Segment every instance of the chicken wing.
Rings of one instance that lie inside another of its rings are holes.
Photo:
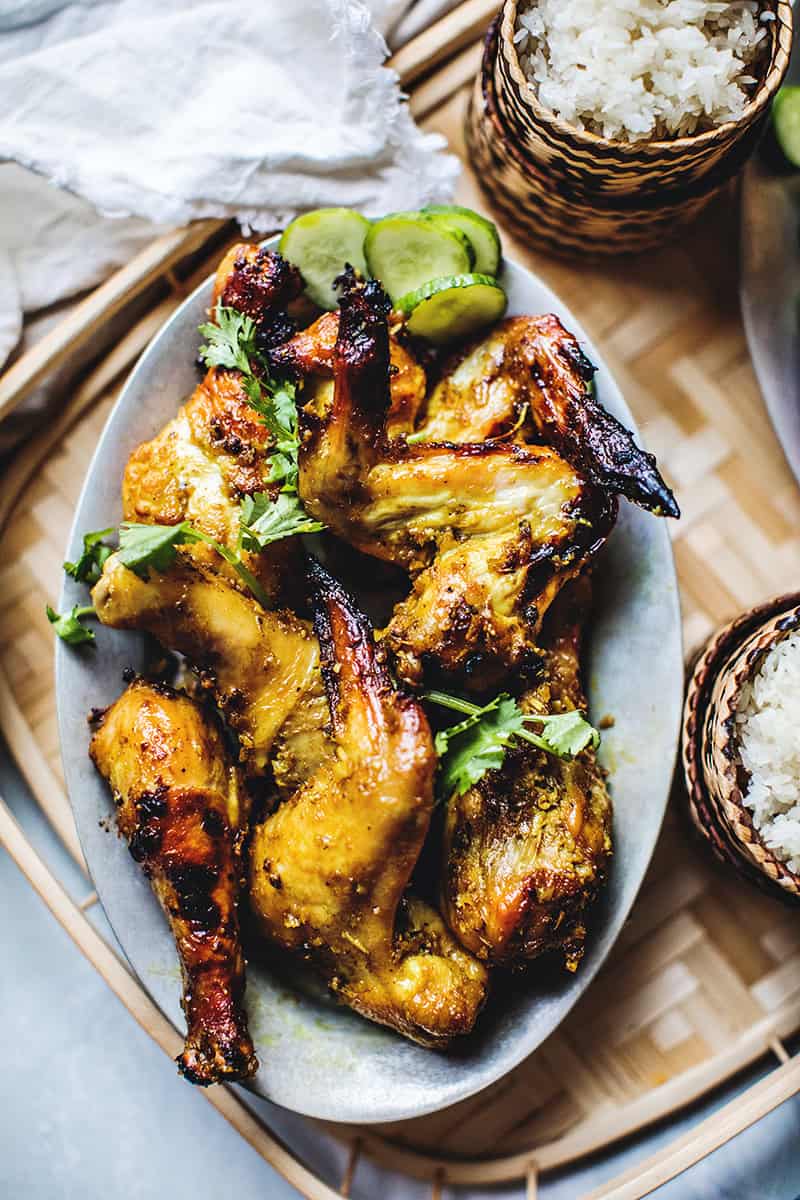
[[[258,1067],[243,1006],[245,967],[240,941],[237,906],[242,868],[240,856],[244,795],[236,770],[228,765],[220,731],[214,719],[185,695],[138,680],[105,712],[91,742],[90,755],[113,791],[119,830],[128,842],[131,854],[148,877],[168,919],[178,949],[183,977],[182,1002],[187,1022],[186,1044],[178,1060],[179,1069],[191,1082],[203,1085],[251,1076]]]
[[[187,520],[205,534],[232,549],[238,548],[240,503],[244,496],[271,490],[269,456],[272,451],[272,437],[247,402],[238,372],[212,368],[184,406],[154,439],[139,446],[129,458],[122,482],[123,519],[134,523],[175,525]],[[259,553],[242,552],[244,562],[270,596],[280,595],[291,564],[295,562],[296,548],[293,540],[281,540]],[[236,573],[213,548],[199,542],[182,548],[181,554],[212,567],[238,586]]]
[[[414,580],[410,597],[396,609],[385,635],[402,679],[418,684],[426,662],[469,676],[479,666],[499,661],[506,667],[526,667],[543,615],[561,585],[604,543],[616,517],[616,500],[590,483],[552,449],[500,445],[406,444],[405,439],[386,440],[385,418],[389,403],[389,365],[388,302],[378,282],[361,283],[351,271],[344,279],[333,363],[334,385],[327,405],[311,389],[303,395],[305,434],[300,453],[300,493],[307,510],[359,550],[405,567]],[[281,352],[291,354],[291,342]]]
[[[320,644],[334,745],[322,765],[253,832],[250,856],[250,901],[265,937],[313,964],[340,1000],[369,1018],[393,1028],[424,1045],[441,1046],[472,1027],[487,993],[486,969],[458,945],[436,911],[419,899],[403,895],[425,838],[433,808],[433,782],[436,760],[428,723],[418,703],[395,690],[375,650],[371,627],[340,587],[318,564],[311,564],[310,575],[315,597],[315,628]]]
[[[299,271],[278,253],[253,243],[238,243],[232,247],[220,262],[215,274],[211,310],[212,315],[219,305],[234,308],[255,322],[261,349],[266,349],[287,337],[290,332],[294,332],[294,324],[286,312],[302,291],[303,281]]]
[[[526,744],[508,753],[502,769],[489,772],[465,794],[449,798],[445,820],[442,910],[461,943],[490,964],[520,965],[548,950],[559,950],[569,970],[575,970],[583,953],[586,911],[604,882],[611,849],[611,804],[601,770],[590,747],[568,762]],[[588,602],[588,580],[582,579],[564,589],[549,614],[544,645],[545,665],[541,681],[521,697],[522,710],[533,713],[563,712],[587,707],[580,680],[580,633]]]
[[[444,368],[442,376],[431,392],[417,436],[427,441],[475,442],[505,436],[514,430],[514,442],[546,442],[593,483],[624,496],[659,515],[679,517],[677,502],[656,468],[655,457],[639,449],[629,431],[600,405],[591,386],[595,370],[576,340],[553,314],[535,317],[523,316],[501,320],[484,340],[457,353]]]
[[[208,689],[239,739],[242,766],[250,779],[262,775],[273,757],[275,769],[293,778],[317,764],[325,749],[326,702],[319,669],[319,647],[308,624],[285,610],[264,611],[250,596],[241,593],[215,570],[190,560],[181,560],[166,574],[151,573],[146,581],[122,565],[114,554],[107,561],[91,596],[98,616],[103,623],[117,628],[147,631],[169,649],[180,651],[199,672],[201,683]]]
[[[332,404],[334,359],[339,326],[339,312],[326,312],[306,329],[299,332],[291,339],[273,348],[268,355],[271,367],[279,371],[289,371],[295,376],[308,379],[313,376],[313,383],[307,389],[321,416]],[[390,399],[385,421],[385,432],[390,439],[412,431],[425,401],[426,387],[426,372],[409,349],[390,329],[389,338],[389,385]]]
[[[270,456],[274,449],[272,436],[249,403],[238,371],[212,367],[176,416],[153,439],[140,445],[131,455],[124,474],[122,494],[124,520],[149,524],[177,524],[185,520],[232,550],[238,548],[240,500],[257,492],[277,494],[277,486],[270,482]],[[236,245],[221,262],[216,277],[212,315],[218,302],[235,306],[256,322],[257,336],[270,345],[294,332],[284,308],[303,288],[300,274],[276,253],[254,246]],[[243,553],[244,562],[270,596],[278,596],[288,575],[299,570],[295,541],[283,539],[259,553]],[[209,565],[237,583],[236,573],[211,547],[199,542],[181,552]]]

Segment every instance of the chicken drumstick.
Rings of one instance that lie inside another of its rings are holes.
[[[258,1067],[243,1007],[245,978],[237,909],[241,873],[240,832],[245,823],[244,794],[237,771],[228,764],[218,725],[198,704],[172,689],[136,680],[105,713],[91,743],[90,755],[113,791],[119,830],[128,841],[131,854],[147,875],[169,921],[179,954],[183,977],[183,1006],[187,1022],[186,1044],[177,1062],[186,1079],[201,1085],[250,1077]]]

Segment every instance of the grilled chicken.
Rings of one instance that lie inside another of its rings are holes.
[[[238,546],[240,502],[244,496],[269,491],[271,436],[246,399],[238,372],[212,368],[184,406],[154,439],[139,446],[129,458],[124,475],[122,493],[124,519],[135,523],[173,525],[188,521],[203,533],[234,550]],[[296,545],[290,540],[282,540],[259,553],[242,553],[243,561],[271,597],[281,594],[289,567],[296,563]],[[212,568],[238,586],[237,574],[214,549],[199,541],[181,552]]]
[[[300,272],[276,252],[251,243],[240,243],[233,246],[222,259],[215,274],[211,311],[212,317],[218,305],[234,308],[255,322],[261,350],[265,350],[283,340],[294,330],[294,324],[287,311],[303,290],[303,281]]]
[[[261,776],[273,757],[277,773],[296,779],[315,766],[324,751],[327,707],[319,669],[319,647],[308,624],[285,610],[264,611],[250,596],[242,594],[215,570],[186,558],[164,575],[152,572],[146,581],[123,566],[115,555],[106,560],[101,578],[91,594],[99,620],[111,627],[147,631],[168,648],[184,653],[238,736],[242,763],[248,778]]]
[[[450,926],[464,946],[489,964],[520,965],[548,950],[560,951],[569,970],[575,970],[583,953],[586,912],[604,881],[611,848],[611,804],[602,774],[591,747],[569,762],[525,744],[508,752],[502,769],[491,771],[463,795],[448,799],[443,847],[442,908]],[[579,675],[580,630],[587,611],[589,582],[583,578],[563,589],[548,618],[543,641],[544,669],[540,683],[523,694],[519,705],[529,713],[564,712],[587,707]]]
[[[387,440],[384,421],[390,405],[388,302],[378,282],[361,283],[352,272],[345,275],[327,404],[314,387],[322,355],[303,397],[305,433],[300,456],[300,493],[307,510],[359,550],[404,567],[413,577],[410,598],[398,605],[386,633],[401,679],[419,684],[426,662],[469,676],[479,666],[498,661],[508,668],[529,665],[531,643],[557,590],[604,543],[616,516],[616,501],[603,490],[591,484],[552,449],[492,444],[408,446],[403,439]],[[284,359],[292,354],[290,342],[280,352]]]
[[[265,936],[311,962],[344,1003],[426,1045],[439,1046],[472,1027],[488,988],[485,963],[514,964],[558,947],[572,968],[582,952],[585,910],[602,882],[610,849],[610,803],[592,751],[567,764],[528,747],[510,752],[502,768],[447,805],[443,907],[457,942],[436,910],[405,891],[430,823],[435,756],[426,719],[416,703],[393,688],[367,622],[337,584],[316,564],[311,567],[315,628],[284,609],[262,610],[215,551],[195,544],[180,547],[174,569],[142,579],[110,557],[92,596],[102,622],[145,631],[186,656],[239,739],[242,774],[248,786],[265,777],[280,805],[253,832],[249,871],[253,906]],[[616,518],[618,492],[659,513],[677,515],[677,507],[651,459],[592,397],[590,365],[555,317],[512,318],[450,363],[426,402],[426,375],[390,322],[389,305],[379,284],[344,275],[340,313],[328,313],[298,334],[288,314],[303,281],[280,256],[248,245],[234,247],[218,269],[213,301],[251,316],[263,359],[302,380],[300,491],[306,509],[356,549],[406,569],[413,587],[395,610],[384,640],[401,679],[418,685],[429,667],[485,688],[511,670],[540,672],[520,702],[530,711],[560,711],[583,705],[577,657],[582,593],[570,584],[606,540]],[[193,951],[181,880],[172,872],[172,809],[142,807],[159,769],[180,818],[175,827],[205,869],[205,852],[237,855],[245,814],[230,815],[218,839],[183,802],[175,771],[192,748],[196,759],[186,787],[232,797],[237,775],[226,767],[218,729],[192,701],[139,683],[112,706],[93,742],[93,756],[120,799],[120,827],[140,854],[172,923],[183,956]],[[185,520],[228,547],[238,546],[241,497],[269,490],[270,435],[248,403],[237,371],[214,368],[163,432],[133,453],[125,474],[123,502],[126,520],[172,524]],[[270,596],[278,598],[301,572],[296,538],[245,559]],[[182,1068],[203,1083],[221,1076],[223,1053],[205,1041],[187,957],[186,1017],[199,1031]],[[179,752],[158,763],[140,730],[144,715]],[[255,1066],[243,1040],[242,1075]]]
[[[595,371],[576,340],[553,314],[535,317],[523,316],[501,320],[484,340],[456,354],[445,366],[442,376],[430,394],[418,436],[427,441],[477,442],[511,435],[516,443],[546,443],[589,480],[615,494],[620,494],[661,516],[679,517],[679,507],[656,467],[654,457],[638,448],[631,435],[596,399],[591,385]]]
[[[321,567],[312,563],[310,575],[315,596],[315,628],[320,644],[334,744],[320,767],[253,832],[250,856],[250,901],[265,937],[312,964],[343,1003],[423,1044],[438,1047],[471,1029],[488,990],[486,969],[458,945],[434,908],[404,893],[425,838],[433,808],[433,779],[436,763],[428,721],[417,703],[395,689],[375,650],[370,624],[338,585]]]
[[[246,776],[262,776],[272,758],[275,774],[291,778],[316,764],[327,707],[319,673],[318,647],[307,625],[285,610],[265,611],[242,588],[237,574],[212,547],[199,543],[180,546],[178,566],[167,574],[143,580],[111,558],[93,596],[100,619],[117,627],[148,631],[169,648],[185,654],[238,736]],[[295,538],[280,540],[258,554],[239,550],[239,506],[243,496],[278,490],[269,482],[272,437],[247,399],[238,370],[212,368],[176,417],[153,440],[140,446],[128,461],[123,482],[123,518],[141,523],[176,524],[185,521],[237,552],[271,597],[283,596],[287,575],[298,575],[303,561]],[[216,273],[211,310],[214,317],[218,304],[237,308],[253,321],[264,352],[294,329],[285,311],[302,289],[302,277],[280,255],[251,244],[238,244],[223,258]]]
[[[270,365],[279,371],[289,371],[295,376],[311,380],[307,388],[307,401],[322,415],[330,408],[333,398],[333,371],[340,316],[338,312],[326,312],[307,328],[269,352]],[[385,420],[385,433],[391,439],[412,431],[425,401],[426,387],[426,373],[409,349],[390,330],[389,337],[389,405]]]
[[[232,550],[238,547],[240,501],[246,496],[261,492],[277,494],[277,487],[270,483],[270,455],[274,449],[272,436],[248,401],[239,371],[212,367],[179,412],[151,441],[142,444],[132,453],[125,470],[122,493],[124,520],[148,524],[177,524],[185,520]],[[237,245],[223,259],[216,276],[211,314],[215,315],[217,302],[238,308],[255,322],[258,337],[266,348],[295,330],[284,309],[303,288],[299,272],[274,252],[247,245]],[[287,576],[299,571],[296,543],[283,539],[259,553],[243,553],[244,562],[271,597],[280,595]],[[238,586],[236,573],[212,548],[199,542],[184,552],[219,571]]]
[[[242,867],[240,856],[244,795],[236,770],[228,764],[217,721],[185,695],[138,680],[104,714],[89,748],[93,761],[113,791],[119,830],[128,842],[131,853],[149,879],[167,917],[177,946],[183,974],[183,1006],[187,1022],[186,1046],[177,1061],[181,1071],[191,1082],[204,1085],[251,1076],[257,1066],[243,1005],[245,978],[237,908]]]

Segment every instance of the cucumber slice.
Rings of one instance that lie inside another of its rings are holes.
[[[318,306],[331,310],[336,309],[338,302],[332,281],[343,271],[346,262],[366,276],[367,268],[364,253],[364,239],[371,223],[359,213],[349,208],[322,208],[300,216],[290,223],[284,231],[279,242],[279,252],[301,270],[304,279],[307,293]]]
[[[402,297],[395,306],[408,316],[407,327],[410,332],[436,344],[441,344],[463,338],[496,321],[504,314],[507,304],[507,296],[494,278],[481,274],[473,273],[442,277],[430,281],[420,288]]]
[[[467,237],[471,243],[475,252],[474,272],[493,276],[498,274],[502,253],[500,238],[495,224],[469,208],[455,205],[429,205],[422,209],[423,213],[460,229]]]
[[[431,278],[447,275],[456,275],[471,271],[474,260],[474,253],[468,238],[456,227],[447,227],[420,213],[397,213],[383,218],[371,225],[365,240],[365,254],[370,273],[381,280],[393,302],[419,288]]]
[[[773,104],[772,117],[775,135],[779,145],[789,163],[796,167],[800,167],[800,86],[784,86],[779,91]]]

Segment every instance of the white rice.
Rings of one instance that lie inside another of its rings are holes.
[[[752,68],[768,44],[768,24],[775,14],[764,10],[756,0],[707,2],[703,0],[536,0],[520,7],[515,39],[523,71],[535,88],[542,105],[569,123],[611,139],[631,141],[689,135],[739,117],[755,89],[757,72]]]
[[[753,812],[753,823],[765,844],[795,873],[800,873],[800,633],[793,633],[780,641],[764,658],[751,683],[744,688],[737,715],[740,761],[750,777],[743,803]]]

